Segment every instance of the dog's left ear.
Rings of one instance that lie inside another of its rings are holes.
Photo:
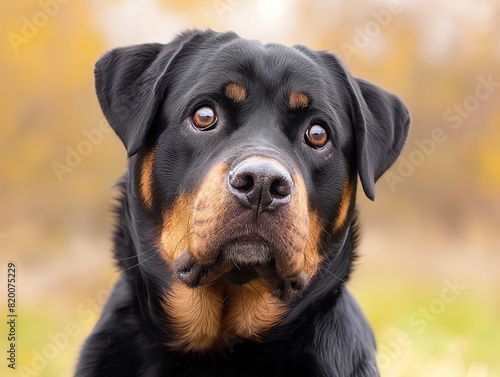
[[[347,87],[351,109],[351,116],[355,137],[357,163],[358,173],[366,196],[374,201],[375,196],[375,183],[378,179],[394,162],[399,155],[404,145],[408,133],[410,118],[408,110],[399,98],[372,84],[361,79],[354,78],[335,55],[321,50],[320,55],[328,70],[343,81]]]
[[[378,179],[394,162],[399,155],[404,145],[408,133],[410,118],[408,110],[399,98],[368,82],[361,79],[353,78],[350,74],[346,73],[352,92],[354,126],[357,154],[358,173],[365,193],[372,201],[375,196],[375,183]]]

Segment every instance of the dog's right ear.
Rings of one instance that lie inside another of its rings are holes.
[[[191,31],[181,35],[168,44],[162,44],[152,43],[114,49],[103,55],[97,62],[95,66],[95,83],[97,95],[102,110],[110,125],[125,145],[129,157],[137,153],[144,141],[166,91],[168,74],[176,63],[177,58],[186,45],[207,34],[207,32]]]

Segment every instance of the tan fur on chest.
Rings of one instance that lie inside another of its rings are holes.
[[[225,340],[234,338],[247,339],[258,341],[262,332],[277,324],[286,310],[286,305],[278,302],[265,289],[263,284],[258,280],[241,286],[231,285],[221,282],[208,286],[191,289],[177,282],[174,283],[165,298],[164,307],[170,318],[175,340],[167,345],[174,349],[186,351],[202,351],[223,346]]]

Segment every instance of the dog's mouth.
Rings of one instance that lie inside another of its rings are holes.
[[[229,243],[219,254],[215,261],[211,263],[200,263],[189,250],[185,250],[174,265],[174,271],[181,282],[191,288],[210,285],[220,282],[235,285],[251,284],[253,280],[260,279],[265,285],[270,293],[281,301],[289,301],[303,290],[307,283],[307,275],[303,271],[293,276],[281,276],[277,271],[272,251],[266,243],[256,238],[245,237]]]
[[[229,282],[236,285],[242,285],[247,283],[259,277],[257,270],[254,266],[245,266],[241,268],[235,267],[230,270],[223,275],[223,278]]]
[[[175,271],[179,279],[190,288],[194,288],[198,286],[208,285],[218,280],[226,280],[234,284],[245,284],[254,279],[259,277],[257,270],[261,265],[247,265],[240,267],[235,264],[232,267],[230,262],[217,261],[211,264],[202,264],[195,260],[189,251],[186,251],[178,261],[175,266]]]

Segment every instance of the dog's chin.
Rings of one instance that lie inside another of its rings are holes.
[[[280,276],[276,270],[272,251],[265,243],[246,240],[239,242],[234,242],[226,246],[222,251],[219,258],[211,264],[200,264],[190,251],[185,251],[175,264],[174,269],[180,281],[190,288],[194,288],[212,285],[219,282],[240,285],[251,283],[254,279],[260,279],[265,285],[271,295],[282,301],[289,301],[303,290],[307,284],[307,278],[305,272],[289,278]]]
[[[232,242],[225,247],[221,255],[224,259],[232,262],[236,268],[243,268],[247,266],[266,266],[273,263],[273,254],[269,247],[265,242],[249,239],[243,239],[236,242]]]

